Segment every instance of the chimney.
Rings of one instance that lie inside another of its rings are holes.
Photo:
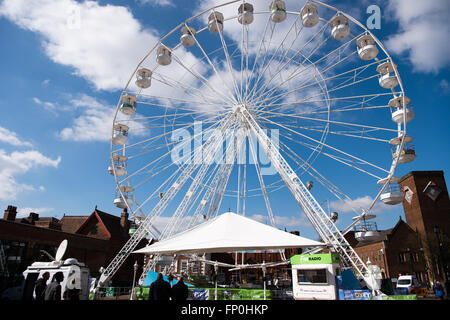
[[[10,221],[15,221],[17,212],[17,207],[16,207],[9,205],[5,211],[4,212],[4,218],[2,219]]]
[[[128,234],[129,230],[129,226],[128,213],[126,207],[121,214],[120,225],[125,234],[129,235]]]
[[[39,214],[32,212],[29,215],[28,220],[31,224],[35,224],[36,223],[34,222],[39,220]]]

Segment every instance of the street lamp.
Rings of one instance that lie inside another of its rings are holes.
[[[137,270],[139,266],[136,260],[135,263],[133,266],[134,271],[133,280],[132,289],[130,297],[130,300],[133,300],[133,296],[135,293],[135,282]]]
[[[263,276],[264,292],[264,300],[266,300],[266,274],[267,268],[265,264],[265,261],[263,261],[262,268]]]

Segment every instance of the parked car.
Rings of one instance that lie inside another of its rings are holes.
[[[428,295],[428,290],[426,286],[420,283],[414,275],[404,275],[399,277],[397,281],[396,288],[403,288],[408,289],[409,294],[415,294],[418,296],[422,296],[424,297]]]

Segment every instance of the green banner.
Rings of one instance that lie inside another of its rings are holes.
[[[227,288],[218,288],[217,296],[218,300],[264,300],[264,289],[249,289]],[[215,288],[205,288],[209,290],[209,300],[215,300]],[[272,297],[272,293],[270,290],[266,290],[266,299],[271,301]]]
[[[325,253],[323,254],[304,254],[296,255],[292,256],[290,260],[292,265],[305,264],[334,264],[332,263],[339,264],[340,262],[340,258],[338,253]]]
[[[417,300],[417,296],[415,295],[398,295],[394,296],[382,296],[382,300]]]

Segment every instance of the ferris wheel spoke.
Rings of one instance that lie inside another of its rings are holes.
[[[251,83],[252,83],[255,72],[255,68],[257,64],[263,44],[264,43],[268,28],[270,24],[270,20],[268,18],[267,20],[264,28],[264,32],[263,35],[259,44],[259,47],[254,60],[253,63],[251,72],[249,77],[247,77],[246,89],[245,93],[245,97],[247,97],[248,96]]]
[[[196,175],[187,191],[172,217],[170,223],[166,227],[163,232],[163,238],[171,235],[173,231],[174,226],[176,226],[182,217],[187,213],[187,209],[192,202],[193,198],[206,175],[211,165],[210,161],[211,161],[216,157],[216,153],[219,149],[219,148],[223,143],[222,139],[218,139],[218,141],[213,142],[212,150],[213,152],[206,155],[207,159],[200,165]],[[233,130],[228,130],[224,132],[227,135],[233,134]],[[218,166],[216,164],[216,169]]]
[[[203,76],[201,74],[197,74],[193,69],[188,67],[175,55],[172,56],[174,56],[174,60],[188,72],[199,80],[210,90],[216,94],[222,99],[228,103],[233,103],[235,97],[231,97],[234,99],[231,99],[215,89],[215,88],[210,85],[208,79],[207,79]]]
[[[290,75],[286,80],[282,81],[274,87],[264,92],[256,102],[259,103],[264,103],[268,100],[274,100],[273,94],[279,89],[287,82],[294,78],[299,76],[310,70],[312,67],[316,70],[319,63],[328,59],[331,55],[336,54],[341,55],[341,51],[343,51],[347,49],[349,45],[353,43],[354,38],[344,43],[337,48],[322,56],[317,61],[311,62],[308,66],[304,67],[304,62],[309,60],[316,50],[320,48],[320,46],[315,49],[312,54],[309,55],[309,57],[305,58],[303,63],[302,63],[292,71]],[[339,59],[338,63],[334,64],[333,67],[345,61],[354,55],[355,51],[353,51],[343,59]],[[275,97],[283,96],[286,94],[281,94]],[[327,41],[323,41],[321,44],[325,43]],[[325,39],[328,40],[329,36]],[[299,71],[300,68],[304,68],[302,69]]]
[[[303,25],[301,26],[300,31],[297,32],[297,24],[300,17],[300,15],[297,15],[297,17],[294,21],[283,39],[272,55],[270,59],[267,64],[267,65],[262,64],[264,67],[253,86],[253,88],[249,95],[253,98],[256,88],[257,88],[259,83],[263,77],[267,69],[268,68],[280,49],[281,48],[282,48],[291,31],[295,29],[295,37],[288,48],[284,51],[283,56],[280,60],[284,60],[286,56],[298,38],[301,34],[303,29],[304,29]]]
[[[174,133],[170,131],[167,132],[163,133],[164,134],[157,135],[148,139],[145,139],[136,143],[127,145],[121,148],[128,150],[131,148],[133,148],[160,138],[168,135]],[[217,127],[222,124],[225,120],[221,115],[217,115],[209,122],[213,123],[210,129],[212,129],[215,127]],[[195,126],[196,124],[194,121],[193,123],[186,125],[184,129],[187,129]],[[113,150],[113,154],[121,151],[122,149],[118,149],[120,150]],[[213,121],[214,119],[215,117],[218,121]]]
[[[302,83],[297,87],[289,91],[278,96],[272,97],[273,98],[288,96],[288,95],[311,87],[317,85],[321,83],[325,84],[329,81],[338,79],[346,75],[351,74],[355,74],[349,79],[356,79],[357,74],[358,71],[361,72],[365,70],[369,67],[373,65],[378,64],[378,62],[373,62],[371,63],[348,70],[336,75],[331,76],[327,78],[323,78],[319,80],[315,78],[315,81],[306,81]],[[378,76],[378,73],[377,75],[365,78],[364,80],[368,80],[374,78]],[[350,85],[353,85],[362,81],[357,82],[355,81]],[[324,73],[329,70],[325,70]]]
[[[203,111],[197,107],[197,105],[201,103],[205,105],[217,107],[223,107],[223,104],[211,103],[207,103],[203,101],[190,100],[177,97],[168,97],[156,95],[141,94],[140,97],[147,100],[140,100],[140,104],[141,103],[154,106],[164,108],[177,109],[194,112],[196,110],[198,110],[198,113],[208,112],[208,110]],[[176,102],[175,106],[172,105],[155,103],[154,100]],[[196,106],[194,109],[193,107],[187,108],[183,108],[178,105],[182,103],[188,105],[192,105]]]
[[[313,151],[332,160],[336,161],[345,165],[353,169],[355,169],[363,173],[378,179],[381,177],[369,171],[358,166],[357,167],[357,163],[353,160],[345,159],[329,153],[322,151],[317,152],[317,145],[312,145],[289,137],[284,137],[287,139],[293,142],[294,143],[304,147]]]
[[[189,206],[186,204],[180,203],[179,209],[180,207],[181,209],[179,213],[177,208],[178,215],[176,214],[172,217],[172,221],[168,224],[169,228],[166,237],[172,235],[175,230],[175,227],[179,225],[183,218],[187,216],[189,212],[193,207],[196,201],[193,201],[193,195],[196,195],[196,200],[198,200],[203,193],[204,189],[210,187],[207,187],[215,174],[217,174],[220,164],[226,163],[225,158],[227,154],[230,150],[231,146],[227,146],[225,155],[222,155],[222,159],[218,159],[217,163],[212,171],[209,175],[207,175],[208,169],[212,166],[208,163],[203,163],[199,170],[190,187],[183,200],[191,203],[188,210],[187,207]],[[231,131],[227,133],[229,137],[234,135],[234,130],[229,130]],[[198,190],[199,186],[202,186],[200,192],[196,190]],[[203,178],[204,180],[206,176],[205,184],[203,182]]]
[[[316,118],[306,117],[298,115],[292,115],[286,116],[286,115],[282,113],[278,113],[267,111],[266,114],[271,114],[277,116],[287,117],[299,119],[316,122],[320,122],[328,124],[332,124],[344,126],[357,127],[365,129],[376,130],[391,132],[393,132],[397,133],[398,131],[397,129],[393,129],[381,127],[372,126],[361,124],[338,121],[333,120]],[[274,123],[274,122],[270,120],[269,121],[267,117],[261,117],[265,120],[268,120],[269,122]]]
[[[228,70],[231,75],[233,83],[234,89],[235,94],[237,99],[236,99],[238,103],[242,103],[242,98],[240,94],[239,86],[238,86],[236,78],[235,71],[233,67],[228,49],[226,42],[224,38],[223,32],[221,28],[220,29],[218,25],[217,18],[215,21],[216,25],[222,45],[223,51],[226,58],[226,61],[228,66]],[[213,12],[215,13],[214,9]]]
[[[378,97],[390,95],[402,94],[399,92],[391,93],[393,92],[387,92],[389,93],[384,93],[370,94],[354,96],[340,97],[336,97],[324,99],[312,100],[310,99],[323,95],[323,93],[318,94],[311,96],[306,97],[300,100],[292,102],[272,104],[270,107],[276,106],[278,107],[270,110],[274,111],[290,106],[307,103],[313,103],[326,102],[335,101],[333,102],[339,101],[356,102],[350,99],[362,99]],[[364,104],[365,102],[364,100],[359,104]]]
[[[306,161],[284,143],[280,142],[282,151],[284,150],[291,160],[297,163],[303,170],[309,174],[332,194],[337,198],[342,201],[351,203],[352,199],[344,192],[322,174],[314,167],[310,163]],[[351,205],[351,210],[358,214],[360,213]],[[297,161],[299,160],[302,164]]]
[[[209,92],[205,92],[198,88],[193,87],[185,84],[177,80],[171,78],[166,75],[162,76],[161,74],[155,73],[153,79],[174,89],[178,90],[181,88],[184,93],[191,97],[200,99],[201,103],[207,105],[214,104],[214,101],[217,101],[217,98],[221,98],[226,99],[221,96],[217,97],[217,92],[210,92],[216,96],[207,96],[204,94]],[[225,104],[225,100],[222,100],[222,106],[224,102]]]
[[[202,53],[204,57],[208,62],[208,63],[213,70],[215,74],[220,80],[229,93],[232,98],[233,102],[236,102],[233,92],[229,87],[222,75],[217,69],[215,65],[212,62],[210,58],[201,45],[197,39],[195,35],[192,35],[198,48],[199,48]]]
[[[352,160],[363,163],[377,169],[386,173],[390,172],[380,167],[360,158],[343,151],[339,149],[329,145],[323,142],[301,133],[280,124],[267,119],[264,119],[271,123],[288,131],[313,142],[316,143],[321,146],[339,153],[343,155],[351,158]]]
[[[325,30],[329,23],[325,23],[301,48],[294,53],[292,57],[287,60],[275,73],[272,77],[265,81],[261,87],[254,93],[252,98],[257,97],[264,92],[264,91],[275,77],[276,76],[283,70],[297,57],[301,57],[302,55],[303,50],[314,40],[319,36],[323,34]],[[329,37],[328,37],[324,40],[326,41],[319,42],[319,44],[315,49],[310,55],[309,57],[311,57],[314,53],[317,50],[325,43],[328,41]],[[264,93],[268,93],[272,90],[268,90],[268,91]],[[296,72],[296,70],[293,71]],[[280,86],[282,85],[281,83]]]
[[[260,78],[263,73],[261,70],[264,69],[268,54],[271,46],[274,33],[276,26],[274,23],[269,23],[268,25],[270,28],[270,38],[267,40],[265,40],[265,36],[263,37],[258,53],[259,54],[261,50],[261,48],[264,48],[264,52],[261,54],[263,61],[257,64],[257,60],[255,58],[254,66],[258,64],[258,72],[259,74],[255,81],[253,77],[252,76],[253,85],[252,83],[253,88],[252,89],[247,95],[252,96],[254,90],[258,83]],[[248,100],[248,97],[245,98]]]
[[[329,134],[343,136],[365,140],[382,142],[383,143],[389,143],[389,140],[372,137],[368,135],[370,133],[374,131],[377,131],[377,129],[373,129],[372,131],[365,130],[359,131],[350,131],[350,133],[345,131],[343,132],[328,130],[327,129],[327,134]],[[287,127],[310,131],[319,132],[324,132],[324,128],[320,129],[308,127],[306,126],[302,126],[287,124],[282,124]]]
[[[252,135],[249,135],[249,144],[250,148],[249,148],[253,157],[258,178],[262,193],[263,193],[265,203],[268,215],[270,219],[272,227],[276,227],[276,225],[272,209],[270,203],[265,184],[262,176],[260,167],[259,166],[258,158],[255,151],[256,147],[253,140]]]

